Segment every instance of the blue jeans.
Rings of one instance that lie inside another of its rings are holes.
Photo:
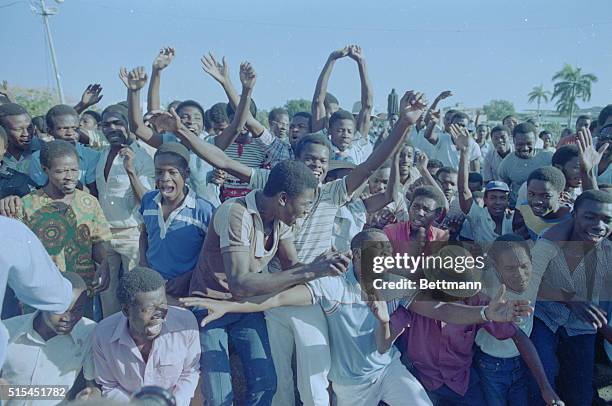
[[[549,381],[558,394],[567,406],[588,406],[592,405],[593,389],[593,374],[595,354],[595,346],[596,334],[569,336],[564,327],[559,327],[556,333],[552,332],[547,325],[534,316],[534,325],[531,335],[531,339],[538,353]],[[537,384],[530,374],[529,385],[530,405],[544,405]],[[554,383],[558,376],[558,386]]]
[[[227,314],[200,329],[200,338],[202,353],[200,361],[200,367],[202,375],[202,394],[206,406],[231,406],[233,402],[233,397],[230,362],[228,348],[228,343],[232,344],[243,364],[246,383],[245,405],[258,406],[270,405],[276,390],[276,375],[270,351],[266,325],[263,313],[253,313],[251,314]],[[206,313],[197,311],[196,315],[199,321],[203,318]]]
[[[487,406],[479,380],[479,374],[473,364],[470,371],[469,386],[467,392],[462,396],[445,385],[433,391],[427,391],[428,394],[434,406]]]
[[[500,358],[492,356],[478,350],[474,359],[474,363],[479,372],[480,378],[480,383],[488,406],[503,406],[526,405],[528,402],[528,396],[527,389],[529,372],[527,367],[520,356],[509,358]]]

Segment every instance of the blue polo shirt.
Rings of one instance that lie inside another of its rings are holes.
[[[169,215],[168,219],[164,221],[161,203],[161,195],[157,189],[146,193],[142,199],[140,209],[148,239],[148,247],[146,253],[147,260],[152,269],[158,272],[167,280],[174,278],[192,270],[196,264],[214,209],[211,203],[196,196],[190,189],[182,204]]]
[[[77,155],[79,159],[79,180],[83,186],[84,185],[95,183],[96,179],[96,167],[101,153],[90,148],[77,143],[76,146]],[[32,155],[32,161],[29,167],[29,175],[36,185],[40,187],[45,186],[48,180],[48,178],[42,167],[40,160],[40,150],[34,152]]]

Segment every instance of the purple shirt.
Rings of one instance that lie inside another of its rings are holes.
[[[143,386],[154,385],[170,390],[174,395],[178,405],[189,405],[198,383],[199,373],[200,346],[198,325],[194,315],[186,310],[170,306],[160,335],[155,338],[146,364],[128,330],[127,319],[123,313],[119,312],[103,320],[97,325],[94,335],[93,352],[97,383],[102,386],[103,397],[127,402],[130,396]]]
[[[426,389],[432,391],[445,385],[463,397],[467,391],[468,387],[476,334],[481,327],[495,337],[501,340],[509,338],[516,334],[517,330],[515,324],[491,322],[477,325],[465,325],[445,324],[442,328],[442,322],[416,314],[403,307],[399,307],[391,316],[391,322],[400,328],[408,327],[404,334],[406,338],[406,346],[405,350],[417,371],[419,379]],[[465,300],[465,304],[475,306],[483,306],[488,304],[490,300],[487,296],[480,293]]]

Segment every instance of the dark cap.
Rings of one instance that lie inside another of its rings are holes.
[[[176,142],[168,142],[162,144],[157,150],[155,154],[155,158],[156,156],[162,153],[172,153],[177,155],[181,157],[188,163],[190,160],[190,154],[188,150],[185,146],[180,143]]]

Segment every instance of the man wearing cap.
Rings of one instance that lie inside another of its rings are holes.
[[[121,105],[111,105],[102,112],[100,126],[105,137],[110,145],[103,149],[96,168],[96,185],[99,192],[99,203],[111,228],[112,238],[107,253],[111,279],[108,290],[101,294],[103,315],[106,317],[120,310],[120,306],[116,297],[116,288],[121,272],[128,272],[139,263],[139,245],[141,217],[138,213],[138,207],[145,193],[154,187],[154,171],[153,160],[135,139],[128,126],[127,109]]]
[[[467,215],[467,220],[471,228],[474,240],[481,244],[495,240],[499,236],[512,232],[512,227],[513,213],[508,210],[508,205],[510,189],[506,183],[499,181],[491,181],[487,183],[485,187],[484,200],[485,207],[480,207],[474,200],[473,195],[468,186],[469,157],[468,148],[465,147],[466,143],[466,138],[470,135],[464,132],[457,138],[457,146],[460,151],[459,169],[458,178],[458,194],[460,207],[463,213]]]
[[[144,223],[140,237],[140,265],[151,268],[158,272],[167,280],[166,289],[171,296],[186,295],[192,271],[196,264],[208,227],[214,209],[211,203],[198,197],[186,184],[190,173],[188,165],[190,154],[186,147],[180,143],[170,142],[159,146],[154,158],[156,189],[145,193],[141,200],[140,213],[143,217]]]

